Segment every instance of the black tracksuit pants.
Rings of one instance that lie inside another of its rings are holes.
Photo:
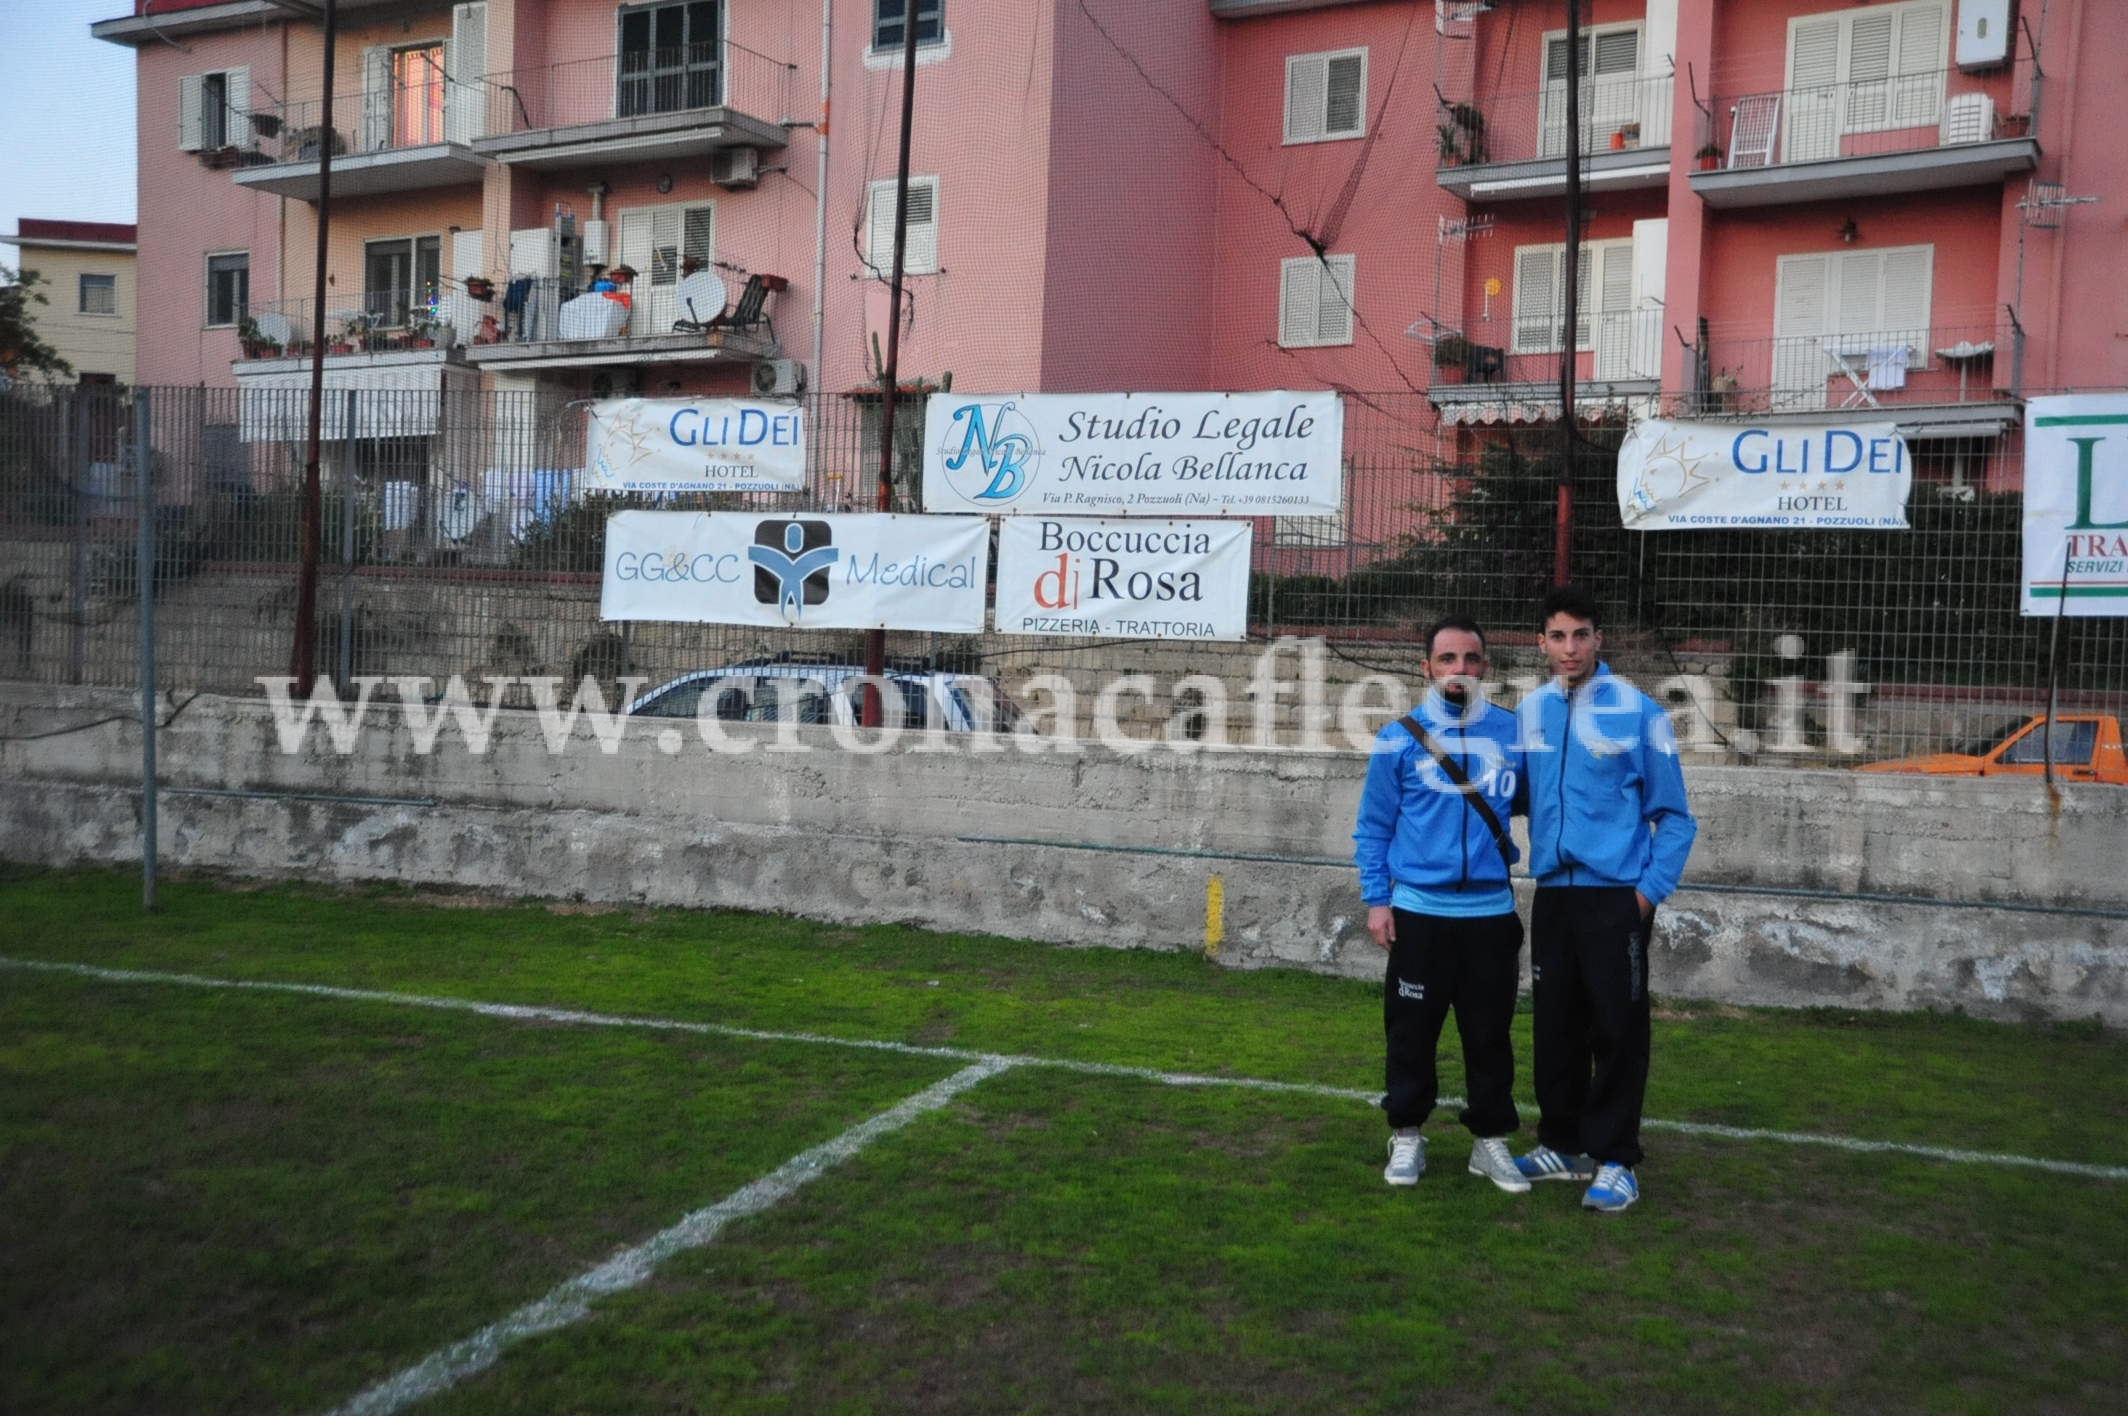
[[[1648,953],[1651,920],[1643,920],[1633,887],[1538,887],[1532,909],[1533,1061],[1541,1143],[1565,1155],[1588,1154],[1597,1162],[1636,1166],[1643,1157],[1639,1135],[1650,1056]]]
[[[1502,1137],[1519,1129],[1519,1117],[1513,1098],[1514,1062],[1510,1031],[1518,990],[1522,924],[1515,912],[1476,918],[1444,917],[1394,910],[1395,937],[1385,975],[1386,1093],[1383,1105],[1392,1128],[1419,1127],[1435,1107],[1437,1093],[1436,1050],[1446,1016],[1453,1008],[1462,1045],[1469,1102],[1458,1118],[1476,1137]]]

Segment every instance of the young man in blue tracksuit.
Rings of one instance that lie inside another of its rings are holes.
[[[1414,1185],[1426,1166],[1421,1126],[1437,1102],[1436,1048],[1446,1015],[1455,1012],[1465,1062],[1468,1104],[1459,1117],[1475,1138],[1468,1169],[1512,1193],[1530,1189],[1503,1139],[1517,1129],[1510,1027],[1517,996],[1522,931],[1507,873],[1514,852],[1504,822],[1522,799],[1523,771],[1514,715],[1483,700],[1476,687],[1488,668],[1482,633],[1474,620],[1452,616],[1428,632],[1428,696],[1408,716],[1425,730],[1426,743],[1402,721],[1388,724],[1376,738],[1357,818],[1354,849],[1372,937],[1388,954],[1384,986],[1387,1118],[1391,1131],[1385,1179],[1391,1185]]]
[[[1537,881],[1531,923],[1535,1092],[1540,1109],[1539,1146],[1516,1162],[1528,1180],[1589,1180],[1582,1206],[1607,1213],[1625,1209],[1639,1198],[1640,1125],[1650,1057],[1649,942],[1654,910],[1676,888],[1696,833],[1668,713],[1598,661],[1603,639],[1592,599],[1565,586],[1546,597],[1539,614],[1541,646],[1555,677],[1519,707],[1529,780],[1532,871]]]

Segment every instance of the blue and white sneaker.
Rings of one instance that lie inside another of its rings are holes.
[[[1608,1162],[1599,1167],[1595,1179],[1583,1196],[1582,1208],[1607,1213],[1623,1211],[1637,1201],[1639,1194],[1637,1180],[1631,1167]]]
[[[1532,1181],[1587,1181],[1594,1175],[1595,1169],[1591,1158],[1585,1155],[1567,1156],[1541,1144],[1514,1161],[1515,1167],[1525,1179]]]

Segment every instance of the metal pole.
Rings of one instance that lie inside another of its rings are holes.
[[[295,694],[307,697],[313,687],[315,670],[315,617],[322,520],[319,451],[329,249],[331,177],[334,141],[333,96],[337,31],[337,0],[324,0],[322,101],[314,283],[313,338],[294,634],[290,668]]]
[[[343,524],[342,546],[343,568],[339,633],[337,682],[342,695],[352,694],[352,635],[354,604],[355,548],[355,523],[357,508],[356,482],[346,457],[340,460],[339,473],[342,484]],[[357,413],[357,389],[348,388],[344,396],[343,447],[350,446]]]
[[[1582,182],[1580,92],[1582,41],[1582,0],[1567,0],[1565,124],[1566,128],[1566,234],[1562,274],[1564,284],[1561,370],[1561,464],[1556,493],[1553,584],[1566,584],[1571,574],[1570,554],[1573,513],[1573,477],[1576,449],[1575,377],[1578,348],[1577,332],[1579,320],[1578,281],[1581,254]]]
[[[882,513],[891,510],[900,329],[904,289],[904,271],[917,49],[919,0],[904,0],[903,90],[900,123],[895,222],[890,293],[890,322],[886,356],[882,374],[881,451],[877,507]],[[878,727],[882,717],[877,681],[885,669],[884,629],[868,630],[866,645],[866,683],[862,699],[864,727]]]
[[[142,901],[144,912],[157,910],[157,868],[158,864],[156,678],[154,597],[156,560],[156,496],[152,475],[150,390],[140,388],[134,392],[134,466],[137,488],[137,566],[139,593],[140,677],[140,709],[142,744]]]
[[[72,474],[75,533],[70,565],[69,683],[78,685],[85,682],[89,609],[89,554],[91,519],[90,438],[91,412],[96,395],[88,385],[75,391],[71,402],[73,439]]]

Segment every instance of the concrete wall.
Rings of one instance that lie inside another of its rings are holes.
[[[669,724],[630,722],[608,755],[583,726],[553,755],[532,713],[500,713],[484,756],[448,733],[432,754],[415,753],[405,722],[380,714],[350,754],[282,755],[264,702],[207,697],[189,703],[162,737],[161,853],[167,864],[273,877],[449,884],[520,894],[764,909],[835,921],[890,919],[1076,944],[1204,948],[1208,881],[1224,884],[1222,962],[1372,976],[1381,960],[1366,936],[1346,843],[1364,761],[1346,754],[1274,753],[974,753],[914,741],[874,756],[839,750],[827,730],[726,725],[732,749],[715,753]],[[2128,791],[2072,788],[2051,808],[2035,784],[1711,769],[1690,775],[1703,833],[1684,888],[1663,910],[1654,967],[1658,992],[1750,1003],[1963,1008],[1989,1017],[2090,1017],[2128,1025]],[[60,736],[26,737],[132,709],[126,694],[0,684],[0,857],[57,864],[137,859],[139,733],[123,722]]]

